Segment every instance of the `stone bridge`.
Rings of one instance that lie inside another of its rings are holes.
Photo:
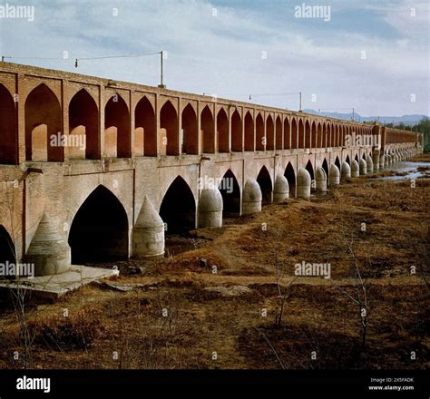
[[[414,133],[365,124],[344,121],[276,108],[88,76],[0,62],[0,261],[35,263],[37,275],[61,273],[71,265],[91,261],[163,256],[166,235],[200,227],[220,227],[226,217],[258,212],[265,203],[285,201],[289,197],[309,198],[312,191],[323,193],[330,187],[354,177],[367,174],[422,151],[422,137]]]

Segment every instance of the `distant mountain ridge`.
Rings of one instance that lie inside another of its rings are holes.
[[[399,116],[362,116],[356,113],[354,115],[354,120],[360,122],[378,121],[383,124],[391,123],[396,124],[404,123],[406,125],[414,125],[419,122],[424,118],[429,118],[428,116],[420,114],[414,114]],[[324,112],[319,112],[315,110],[311,109],[302,110],[307,113],[329,117],[344,120],[353,120],[353,114],[351,113]]]

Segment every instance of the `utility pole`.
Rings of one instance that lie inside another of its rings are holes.
[[[158,87],[163,89],[167,87],[164,84],[164,53],[163,49],[160,53],[160,83]]]
[[[300,90],[299,95],[299,112],[303,111],[302,110],[302,93]]]

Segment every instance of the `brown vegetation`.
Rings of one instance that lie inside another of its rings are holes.
[[[121,292],[97,285],[88,286],[63,298],[55,304],[29,304],[26,309],[28,330],[32,337],[30,367],[41,368],[373,368],[430,368],[429,220],[430,182],[420,178],[413,189],[407,181],[396,182],[361,178],[333,190],[326,196],[315,196],[309,201],[291,200],[284,204],[266,206],[260,214],[227,221],[223,229],[195,231],[191,249],[165,259],[148,263],[130,262],[134,271],[131,275],[122,274],[115,283],[135,287],[131,291]],[[0,368],[23,368],[23,359],[13,360],[13,352],[24,353],[19,323],[13,310],[2,307],[0,321]],[[294,264],[302,262],[331,263],[331,279],[294,276]],[[366,344],[362,346],[360,310],[351,298],[359,295],[364,285],[367,297],[367,321]],[[362,285],[357,276],[357,266],[363,279]],[[267,230],[262,229],[262,223],[267,223]]]

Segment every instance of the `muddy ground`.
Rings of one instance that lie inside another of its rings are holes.
[[[186,239],[170,239],[184,244],[182,252],[172,244],[169,257],[148,263],[134,261],[118,263],[121,273],[119,278],[104,284],[93,284],[70,294],[53,304],[26,297],[24,312],[12,308],[9,296],[0,301],[0,368],[7,368],[231,368],[235,369],[252,368],[346,368],[421,369],[430,367],[430,279],[429,266],[430,178],[417,179],[414,189],[409,181],[386,181],[376,178],[363,177],[331,190],[326,196],[313,196],[310,201],[292,199],[283,204],[265,206],[260,214],[227,220],[223,229],[199,229]],[[330,264],[331,278],[295,275],[295,265],[302,262]]]

